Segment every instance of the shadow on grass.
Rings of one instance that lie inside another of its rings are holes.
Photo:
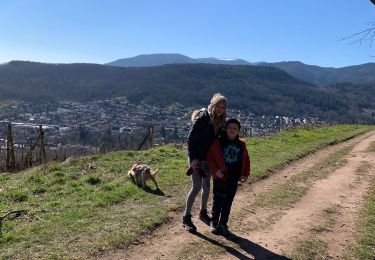
[[[245,238],[240,237],[232,233],[225,237],[228,240],[240,246],[242,250],[244,250],[248,255],[245,254],[230,246],[224,244],[214,239],[208,237],[198,232],[194,232],[193,234],[200,238],[205,240],[215,245],[223,248],[229,253],[238,259],[245,260],[255,259],[262,260],[287,260],[291,259],[277,254]]]
[[[146,186],[146,188],[144,188],[144,191],[151,194],[159,196],[165,196],[165,194],[162,190],[158,189],[156,189],[154,190]]]

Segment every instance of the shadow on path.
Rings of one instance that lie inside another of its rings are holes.
[[[226,237],[226,239],[238,245],[245,251],[250,254],[255,258],[253,259],[263,259],[282,260],[286,260],[290,259],[290,258],[280,255],[277,254],[255,243],[254,243],[247,239],[236,235],[232,233],[230,235]]]
[[[291,259],[277,254],[257,244],[252,242],[245,238],[240,237],[232,233],[225,238],[230,241],[236,244],[249,255],[245,255],[245,254],[230,246],[224,244],[214,239],[208,237],[199,232],[195,232],[191,234],[193,234],[200,238],[205,240],[215,245],[223,248],[229,253],[238,259],[245,260],[255,259],[262,260],[287,260]]]

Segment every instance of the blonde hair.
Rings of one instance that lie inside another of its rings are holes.
[[[214,109],[217,104],[222,103],[225,105],[225,109],[226,110],[227,106],[227,100],[224,95],[223,95],[220,93],[215,93],[212,98],[208,107],[208,111],[211,118],[211,121],[214,126],[215,132],[216,135],[220,128],[224,127],[226,118],[226,112],[227,111],[224,111],[223,115],[219,116],[215,115],[213,112]]]
[[[212,112],[214,108],[218,103],[223,103],[227,108],[227,99],[220,93],[215,93],[212,98],[208,107],[208,110],[211,115],[212,113]]]

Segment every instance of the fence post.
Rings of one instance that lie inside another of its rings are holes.
[[[149,147],[151,148],[153,147],[154,139],[154,126],[152,125],[150,126],[149,127]]]
[[[39,152],[40,156],[39,161],[41,163],[45,163],[46,161],[45,142],[44,144],[44,132],[42,126],[43,125],[39,125],[40,137],[40,154]]]
[[[9,171],[15,170],[15,159],[14,146],[13,142],[12,129],[11,124],[8,124],[8,128],[7,145],[7,151],[6,166],[6,170]]]
[[[153,134],[154,126],[152,125],[153,126],[149,126],[147,135],[145,137],[141,143],[138,147],[137,151],[138,149],[139,151],[148,139],[150,147],[151,148],[153,144]]]

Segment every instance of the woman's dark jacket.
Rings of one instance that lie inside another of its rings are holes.
[[[188,146],[188,154],[190,162],[195,159],[202,161],[206,161],[206,157],[209,149],[215,137],[214,128],[213,124],[210,123],[210,116],[207,109],[201,109],[197,115],[194,119],[192,127],[189,133],[187,142]]]

